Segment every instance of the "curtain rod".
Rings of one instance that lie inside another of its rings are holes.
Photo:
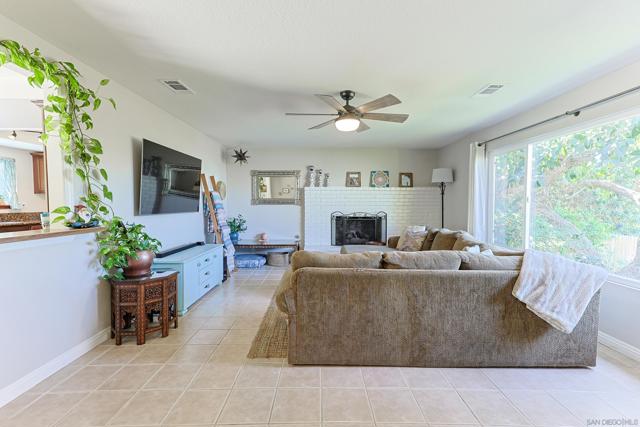
[[[515,130],[490,139],[489,139],[477,144],[481,146],[493,141],[527,130],[534,128],[541,125],[549,123],[568,116],[578,117],[582,111],[607,103],[616,99],[633,93],[640,90],[640,85],[612,95],[563,113]]]

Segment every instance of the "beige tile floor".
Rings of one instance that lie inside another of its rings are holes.
[[[443,369],[364,367],[292,367],[283,360],[248,360],[245,355],[282,273],[282,269],[264,268],[256,271],[241,271],[198,303],[167,338],[153,337],[143,346],[136,346],[131,339],[118,348],[111,342],[104,343],[47,379],[0,410],[0,427],[156,426],[160,425],[179,426],[248,425],[255,426],[360,427],[373,426],[398,427],[475,425],[492,426],[586,426],[588,419],[640,419],[640,364],[601,346],[597,369]]]

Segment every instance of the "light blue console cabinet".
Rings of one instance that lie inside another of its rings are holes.
[[[155,258],[152,267],[153,271],[172,270],[178,271],[178,314],[182,316],[187,312],[188,308],[209,291],[223,282],[223,244],[208,244],[198,246],[161,258]]]

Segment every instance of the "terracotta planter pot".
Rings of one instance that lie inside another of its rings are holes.
[[[151,274],[151,267],[155,254],[151,251],[136,251],[138,258],[136,259],[128,257],[128,266],[123,269],[123,275],[127,278],[135,278],[145,276]]]

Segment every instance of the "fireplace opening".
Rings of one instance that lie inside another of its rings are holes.
[[[386,243],[387,235],[387,214],[384,212],[379,212],[374,214],[357,212],[348,214],[340,212],[333,212],[331,215],[331,226],[332,234],[331,239],[332,245],[340,246],[343,245],[361,245],[363,244],[382,245]]]

